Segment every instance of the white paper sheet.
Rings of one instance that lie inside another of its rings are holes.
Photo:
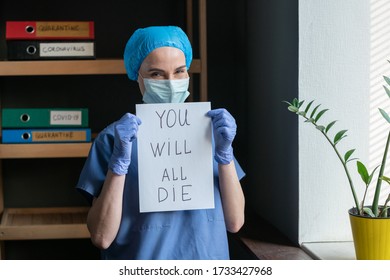
[[[210,102],[193,102],[189,103],[143,104],[136,105],[136,114],[142,121],[138,133],[138,161],[140,212],[149,212],[182,210],[214,208],[212,145],[211,139],[212,131],[211,119],[205,115],[210,109]]]

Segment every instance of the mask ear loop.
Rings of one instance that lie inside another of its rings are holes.
[[[138,72],[138,76],[137,81],[139,89],[143,98],[144,94],[144,93],[146,89],[145,88],[145,80],[143,76],[142,76],[140,72]],[[140,81],[139,76],[142,80],[142,84]]]
[[[144,79],[144,77],[140,74],[142,73],[138,72],[138,76],[142,78],[143,81]],[[137,81],[138,83],[138,78]]]

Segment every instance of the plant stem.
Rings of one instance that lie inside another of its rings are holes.
[[[342,164],[346,174],[353,196],[353,198],[358,212],[359,214],[361,210],[359,204],[359,203],[355,190],[353,182],[348,169],[347,164],[343,159],[343,158],[340,154],[335,145],[324,131],[320,130],[330,144],[333,148],[337,155],[339,159]],[[312,123],[313,123],[313,125],[317,127],[317,125],[314,121],[310,121],[306,116],[302,116],[306,119]],[[390,138],[390,133],[389,136]]]
[[[323,134],[331,145],[336,153],[343,166],[348,179],[349,183],[353,196],[357,211],[358,211],[359,214],[361,210],[359,204],[359,203],[355,190],[352,179],[348,170],[346,162],[345,163],[342,157],[338,151],[336,147],[336,145],[334,145],[327,135],[327,134],[322,131]]]
[[[389,144],[390,142],[390,130],[389,132],[385,148],[382,161],[381,166],[378,177],[374,196],[372,206],[372,210],[375,216],[377,217],[378,215],[378,206],[382,180],[380,179],[383,175],[386,163],[387,156]]]
[[[361,204],[362,208],[364,208],[365,201],[369,185],[366,185],[366,187],[362,201],[362,202]],[[361,215],[365,214],[364,213],[363,209],[362,209],[361,210],[360,216]]]

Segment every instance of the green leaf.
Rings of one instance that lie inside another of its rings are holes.
[[[325,132],[326,134],[329,130],[337,121],[336,120],[328,124],[325,130]]]
[[[310,118],[314,118],[313,117],[315,114],[317,110],[321,105],[322,104],[320,104],[316,106],[313,110],[310,116]]]
[[[300,111],[296,113],[301,116],[305,116],[307,114],[303,111]]]
[[[363,210],[363,212],[370,216],[371,217],[375,217],[374,213],[373,212],[370,208],[366,207],[364,207]]]
[[[319,125],[315,127],[317,128],[317,129],[321,131],[324,131],[325,127],[321,125]]]
[[[363,163],[359,161],[357,161],[357,168],[358,172],[360,175],[364,183],[367,185],[370,183],[368,183],[369,181],[369,175],[367,169]]]
[[[385,76],[383,76],[384,79],[389,86],[390,84],[390,78],[389,78]]]
[[[387,214],[389,208],[390,208],[388,205],[386,208],[385,206],[382,210],[381,208],[381,213],[380,217],[386,218],[388,215]]]
[[[390,200],[390,194],[389,194],[385,202],[385,206]]]
[[[347,151],[344,156],[344,159],[346,163],[348,160],[355,150],[356,149],[352,149],[348,151]]]
[[[375,172],[378,168],[380,165],[378,165],[372,172],[369,177],[368,184],[368,186],[371,182]]]
[[[390,194],[389,194],[385,202],[382,210],[381,211],[381,216],[384,217],[388,217],[388,213],[387,213],[389,208],[390,207],[386,205],[389,203],[390,199]]]
[[[389,116],[383,109],[379,108],[379,110],[382,115],[387,121],[389,124],[390,122],[390,117]]]
[[[389,98],[390,98],[390,90],[385,86],[383,86]]]
[[[344,134],[348,131],[346,130],[342,130],[340,131],[335,135],[334,140],[334,145],[335,145],[343,138],[347,136],[345,135]]]
[[[299,111],[300,110],[296,107],[294,106],[290,106],[289,105],[288,110],[295,113]]]
[[[298,108],[299,102],[297,98],[294,98],[292,104],[294,106]]]
[[[306,120],[304,121],[307,122],[313,123],[314,121],[314,119],[312,118],[310,118]]]
[[[320,111],[315,118],[315,122],[319,122],[318,121],[325,112],[329,110],[330,109],[325,109],[321,111]]]
[[[289,106],[293,106],[290,102],[283,100],[285,101],[281,101],[283,102],[289,105]]]
[[[300,108],[304,102],[305,101],[302,101],[298,103],[298,108]]]
[[[390,199],[390,194],[389,194],[384,204],[382,210],[381,208],[381,212],[380,216],[383,217],[388,217],[388,210],[390,207],[386,205],[389,203]],[[389,179],[388,177],[387,179]]]
[[[389,185],[390,183],[390,178],[385,176],[380,176],[382,177],[378,178],[388,183]]]
[[[358,160],[358,158],[351,158],[345,163],[353,161],[354,160]]]
[[[309,110],[311,106],[314,101],[313,99],[311,102],[309,102],[305,109],[306,114]]]

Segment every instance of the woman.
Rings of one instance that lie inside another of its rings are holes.
[[[234,119],[224,108],[208,111],[208,116],[212,119],[214,139],[214,173],[215,209],[209,209],[145,213],[139,213],[138,184],[137,132],[142,122],[138,117],[130,113],[125,114],[121,119],[105,128],[95,139],[80,177],[77,188],[93,203],[86,219],[93,243],[102,250],[102,259],[229,259],[227,236],[226,230],[236,233],[244,223],[244,197],[239,180],[245,175],[235,159],[233,153],[232,143],[236,133],[236,125]],[[178,26],[155,26],[136,30],[127,43],[124,54],[124,60],[128,77],[132,80],[138,81],[144,103],[183,103],[189,94],[188,90],[189,78],[188,72],[192,59],[192,48],[187,36]]]

